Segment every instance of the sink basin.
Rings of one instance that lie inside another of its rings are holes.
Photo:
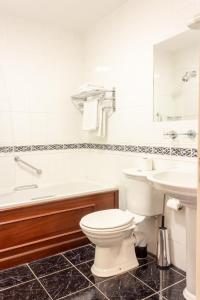
[[[190,300],[196,300],[195,289],[196,291],[196,280],[195,276],[196,272],[196,215],[197,193],[197,173],[191,171],[179,170],[166,170],[164,171],[158,171],[154,173],[148,174],[147,179],[152,183],[154,188],[163,192],[167,195],[173,197],[178,198],[185,207],[186,219],[186,241],[187,239],[186,262],[187,285],[183,293],[185,299]]]
[[[153,185],[155,189],[161,190],[168,195],[172,197],[178,198],[184,204],[182,205],[191,206],[196,206],[197,192],[197,175],[196,173],[191,171],[177,170],[168,170],[164,171],[158,171],[154,173],[148,174],[147,178]]]

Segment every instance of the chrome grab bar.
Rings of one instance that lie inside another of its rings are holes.
[[[38,185],[34,184],[32,185],[30,185],[18,186],[14,188],[14,191],[20,191],[29,189],[33,189],[38,188]]]
[[[19,156],[15,156],[17,157],[14,157],[15,162],[18,162],[23,164],[36,171],[37,174],[40,175],[42,174],[42,170],[35,167],[21,159]]]

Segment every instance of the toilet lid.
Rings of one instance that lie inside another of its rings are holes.
[[[128,227],[134,218],[134,216],[126,211],[123,211],[119,209],[109,209],[107,210],[100,211],[92,213],[91,213],[85,216],[81,219],[81,224],[86,227],[93,229],[99,229],[99,230],[116,228],[127,225]]]

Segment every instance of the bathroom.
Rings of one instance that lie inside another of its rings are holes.
[[[29,299],[115,299],[198,299],[198,286],[195,287],[195,267],[194,252],[188,254],[188,241],[195,243],[195,219],[196,209],[192,208],[192,215],[186,214],[187,204],[181,205],[179,210],[167,207],[168,195],[165,203],[165,224],[168,234],[170,269],[163,270],[158,267],[157,256],[158,229],[161,224],[163,197],[159,203],[160,213],[146,218],[138,226],[137,230],[143,232],[148,253],[147,258],[139,260],[140,266],[130,267],[129,271],[106,277],[96,276],[91,273],[96,245],[87,240],[78,224],[82,217],[96,210],[115,209],[127,210],[127,182],[134,182],[138,189],[144,182],[130,178],[129,170],[154,171],[178,169],[180,173],[173,178],[181,177],[181,170],[197,174],[198,120],[198,98],[199,62],[198,53],[190,49],[188,58],[184,52],[177,59],[176,72],[172,81],[170,76],[175,62],[165,55],[169,47],[180,49],[191,45],[194,37],[197,44],[200,31],[191,29],[194,16],[200,13],[200,0],[150,0],[146,1],[124,0],[0,0],[0,209],[0,299],[18,300]],[[87,89],[93,85],[104,89],[109,107],[101,133],[83,127],[88,125],[81,101],[76,97],[80,90]],[[65,193],[65,188],[72,198],[65,200],[57,200],[56,195]],[[56,230],[52,236],[45,235],[45,225],[50,231]],[[172,91],[178,78],[178,92]],[[73,219],[77,221],[77,227],[69,226]],[[48,221],[43,222],[44,214],[48,215]],[[171,91],[174,97],[172,102],[169,98]],[[153,183],[148,182],[150,188],[154,189]],[[175,106],[175,97],[180,104]],[[188,223],[192,226],[188,234]],[[186,291],[186,280],[190,285]],[[37,218],[30,218],[37,212]],[[138,198],[143,190],[139,190],[138,194]],[[183,96],[180,100],[180,89]]]

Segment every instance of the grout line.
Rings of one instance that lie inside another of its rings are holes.
[[[149,296],[142,299],[143,300],[147,300],[151,298],[152,296],[156,295],[160,296],[159,292],[157,292]],[[163,298],[162,296],[162,294],[161,297],[165,300],[164,296]]]
[[[35,280],[35,278],[24,282],[22,282],[18,284],[16,284],[12,286],[1,289],[0,288],[0,292],[2,292],[6,290],[13,289],[11,288],[17,287],[23,284],[31,282]]]
[[[37,279],[37,277],[33,271],[29,266],[27,263],[27,265],[28,267],[38,282],[47,294],[50,298],[52,300],[53,300],[53,299],[46,289],[40,281],[38,277]]]
[[[56,253],[58,254],[55,254],[41,258],[27,263],[29,265],[33,264],[33,263],[48,259],[54,257],[61,255],[59,254],[61,253]]]
[[[88,244],[87,244],[71,249],[70,249],[66,251],[59,253],[61,254],[65,253],[69,251],[73,251],[87,246],[92,246],[94,248],[90,243]]]
[[[51,275],[64,271],[73,267],[73,264],[65,257],[64,256],[65,260],[69,263],[69,266],[60,270],[52,272],[42,276],[38,276],[34,275],[39,279],[49,276],[50,275]],[[31,266],[30,267],[28,263],[28,267],[31,269],[32,273],[34,273],[34,271],[32,271]],[[63,257],[64,255],[60,253],[58,254]]]
[[[185,278],[181,280],[167,287],[166,287],[159,292],[162,292],[180,283],[186,280],[186,278]]]
[[[183,277],[181,280],[169,286],[170,287],[178,283],[184,281],[182,280],[186,280],[186,276],[185,276],[179,272],[170,267],[170,269],[174,271]],[[142,280],[140,279],[136,276],[129,272],[132,272],[130,271],[127,272],[129,273],[133,276],[138,279],[142,282],[148,286],[152,289],[151,287]],[[155,263],[155,261],[153,262],[154,261],[148,263],[137,267],[135,270],[147,265],[153,263]],[[167,287],[162,290],[165,290],[167,288],[169,287]]]
[[[62,270],[55,271],[51,273],[41,276],[36,277],[39,279],[41,279],[51,275],[56,274],[58,273],[66,270],[72,268],[72,265],[69,266],[69,267],[61,269]]]
[[[60,298],[56,299],[57,300],[61,300],[73,295],[77,294],[78,293],[86,290],[91,288],[91,286],[89,286],[89,287],[81,289],[81,290],[71,293]]]
[[[80,265],[94,261],[94,259],[90,259],[92,260],[88,260],[84,262],[82,262],[76,265],[76,266],[80,266]],[[73,265],[72,262],[71,264]]]
[[[91,281],[90,280],[87,276],[80,271],[76,266],[72,264],[75,269],[83,276],[91,283],[93,287],[95,287],[105,298],[106,296],[106,300],[107,298],[109,300],[109,299],[96,285]],[[64,255],[62,254],[65,259],[66,259]]]
[[[155,261],[150,261],[144,264],[140,265],[137,267],[131,270],[135,270],[147,265],[153,263],[155,263]],[[129,272],[129,271],[128,270],[128,272]]]
[[[181,275],[185,278],[187,277],[184,275],[183,274],[172,267],[171,268],[172,270]]]
[[[26,263],[24,263],[22,264],[16,265],[8,268],[2,269],[0,270],[0,274],[6,271],[9,271],[13,269],[17,269],[21,267],[26,266]]]
[[[151,289],[154,293],[157,293],[157,291],[152,288],[147,284],[143,281],[134,275],[132,273],[128,272],[131,276],[138,280],[144,285]]]
[[[117,275],[113,275],[109,277],[105,277],[105,279],[104,279],[97,283],[99,284],[107,281],[111,279],[111,278],[115,278],[116,277],[127,273],[127,271],[124,272]],[[84,264],[88,264],[87,263],[95,260],[89,260],[91,261],[87,261],[77,265],[76,266],[72,264],[72,265],[76,267],[79,271],[80,272],[83,274],[78,268],[78,266],[80,266]],[[93,283],[95,286],[96,288],[96,284]],[[102,276],[101,278],[103,278]]]

